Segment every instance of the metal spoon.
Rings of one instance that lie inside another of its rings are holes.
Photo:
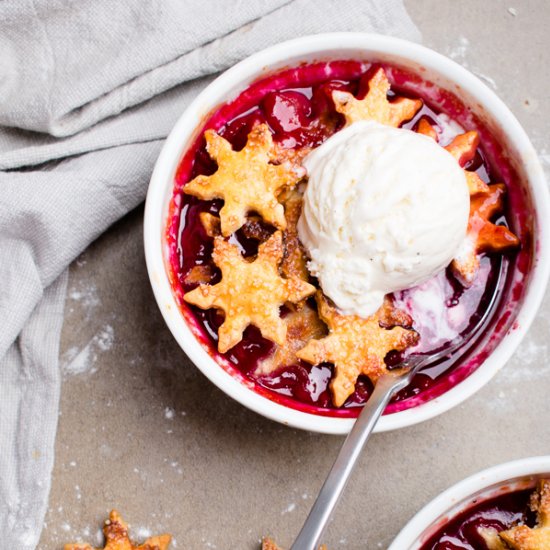
[[[499,292],[502,267],[502,261],[498,272],[494,291],[485,310],[473,327],[467,330],[467,337],[462,333],[450,347],[423,354],[411,355],[398,366],[379,378],[372,393],[343,444],[322,488],[302,528],[290,550],[316,550],[322,535],[360,455],[379,418],[393,395],[408,385],[416,373],[424,366],[450,356],[468,340],[472,341],[488,319]]]

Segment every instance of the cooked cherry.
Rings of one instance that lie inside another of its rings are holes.
[[[295,91],[283,91],[279,92],[271,92],[264,97],[261,102],[261,107],[268,123],[275,133],[280,134],[284,134],[302,128],[307,127],[309,123],[308,118],[311,113],[311,105],[309,99],[302,93]]]
[[[267,122],[260,109],[257,108],[229,122],[225,127],[220,130],[220,135],[221,135],[230,142],[235,150],[241,150],[246,144],[248,136],[254,125]]]

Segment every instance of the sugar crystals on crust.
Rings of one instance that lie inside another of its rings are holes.
[[[390,83],[383,68],[378,68],[368,82],[369,88],[368,92],[363,99],[357,99],[349,92],[338,90],[332,91],[332,97],[337,111],[345,116],[346,127],[359,120],[371,120],[398,128],[403,122],[411,119],[422,106],[422,101],[418,99],[412,99],[401,97],[390,102],[386,96],[390,88]]]
[[[247,214],[252,211],[256,212],[267,222],[279,229],[286,229],[284,209],[277,199],[277,194],[286,187],[293,187],[305,174],[305,169],[294,162],[287,160],[279,164],[271,164],[274,147],[271,132],[266,124],[258,124],[250,131],[245,147],[239,151],[234,151],[230,143],[213,130],[205,131],[206,146],[208,153],[219,165],[215,173],[209,176],[199,175],[184,186],[183,191],[204,200],[210,200],[220,198],[224,200],[224,205],[220,211],[222,236],[229,236],[240,228],[245,223]]]
[[[320,318],[329,326],[329,335],[322,339],[310,340],[306,346],[297,352],[297,357],[314,365],[324,362],[334,363],[335,373],[330,384],[334,405],[340,407],[353,392],[359,375],[366,375],[375,383],[387,370],[384,360],[388,352],[393,350],[402,351],[418,342],[419,335],[415,331],[399,326],[385,328],[380,324],[390,324],[392,319],[403,320],[404,313],[394,315],[387,309],[394,309],[393,305],[387,299],[381,310],[366,319],[352,315],[341,315],[319,291],[316,296]],[[413,322],[407,315],[407,321]]]
[[[286,302],[295,303],[315,293],[315,286],[295,277],[285,279],[278,273],[283,254],[282,234],[278,230],[265,242],[259,246],[257,257],[252,262],[243,257],[237,247],[220,237],[214,239],[213,261],[222,271],[222,279],[217,285],[203,284],[184,295],[184,300],[203,309],[218,308],[225,312],[225,319],[219,330],[218,349],[222,354],[241,341],[244,330],[251,324],[257,327],[264,337],[280,345],[284,344],[286,336],[286,326],[279,314],[279,308]]]

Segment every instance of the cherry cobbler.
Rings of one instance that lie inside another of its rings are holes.
[[[182,313],[198,338],[222,367],[273,400],[298,409],[332,416],[355,416],[379,378],[407,354],[441,348],[466,335],[495,292],[500,292],[521,241],[509,223],[506,200],[512,181],[501,182],[499,168],[488,163],[478,130],[463,128],[466,109],[455,97],[394,66],[344,60],[309,64],[283,70],[253,84],[233,100],[219,107],[208,119],[179,164],[167,228],[171,284]],[[418,395],[443,392],[440,381],[452,375],[456,355],[419,372],[410,386],[397,395],[388,411],[411,406]],[[414,86],[440,95],[447,111],[433,106],[428,94],[413,93]]]
[[[466,510],[442,527],[423,544],[420,550],[550,550],[550,480],[539,480],[535,490],[529,489],[511,492],[482,502]]]

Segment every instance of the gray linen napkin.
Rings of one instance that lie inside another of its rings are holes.
[[[215,74],[249,54],[281,40],[312,33],[349,30],[384,33],[415,40],[421,38],[399,0],[315,0],[194,0],[4,0],[0,5],[0,310],[4,325],[0,335],[0,529],[5,547],[23,550],[36,548],[46,508],[54,451],[60,382],[58,352],[68,265],[94,239],[143,200],[151,170],[165,136],[183,109]]]

